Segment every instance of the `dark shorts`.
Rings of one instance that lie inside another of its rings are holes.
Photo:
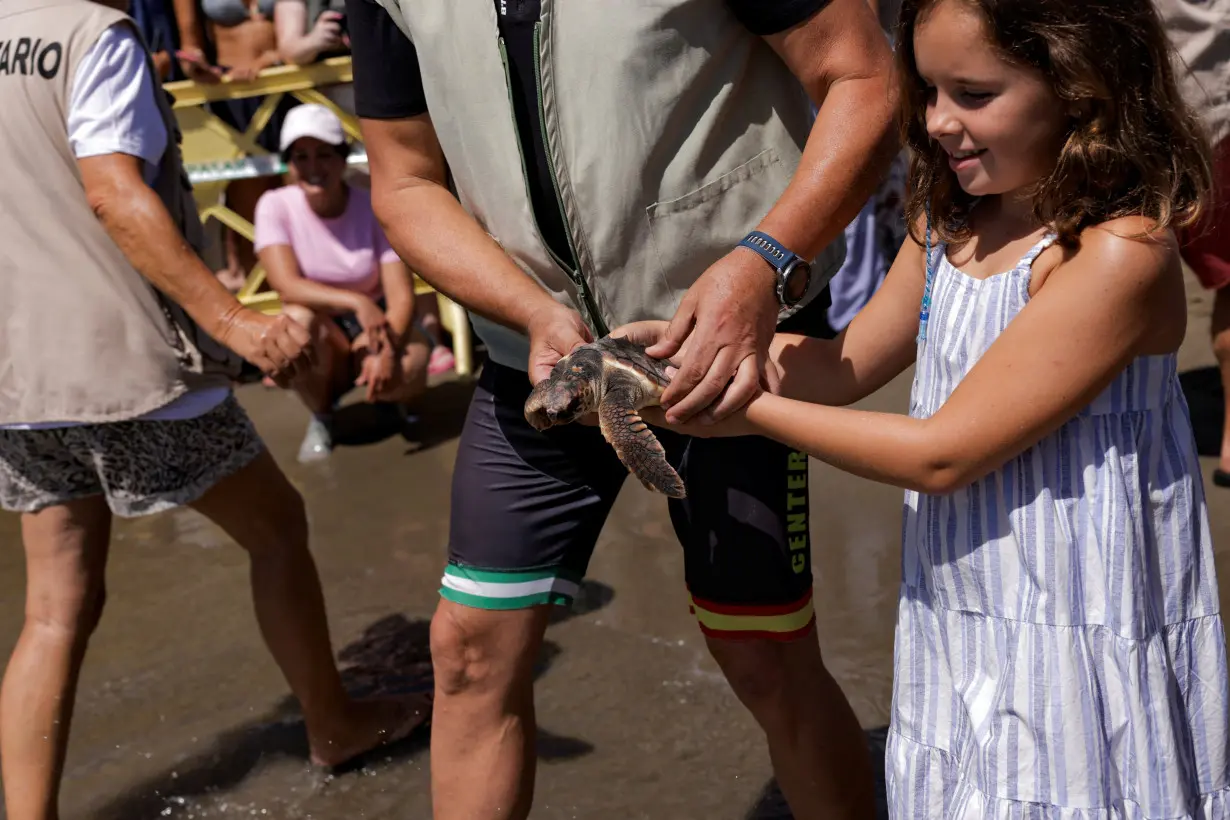
[[[353,342],[364,331],[354,312],[344,312],[346,313],[335,314],[331,317],[335,325],[339,327],[349,342]],[[382,297],[376,301],[377,306],[383,311],[387,310],[385,299]]]
[[[452,602],[485,609],[518,609],[544,604],[568,604],[576,593],[603,525],[628,474],[597,428],[573,424],[538,433],[525,421],[522,407],[531,387],[525,373],[488,362],[483,369],[463,432],[453,480],[449,558],[440,594]],[[804,634],[814,621],[808,519],[808,457],[765,438],[694,439],[658,429],[657,434],[687,487],[688,498],[668,501],[671,521],[685,553],[685,574],[690,606],[705,633],[716,637],[791,640]]]

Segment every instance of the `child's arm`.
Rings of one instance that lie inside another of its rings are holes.
[[[925,255],[922,247],[907,237],[882,285],[844,331],[831,341],[788,334],[777,334],[771,347],[770,356],[781,375],[780,395],[812,403],[839,406],[854,403],[877,391],[907,368],[915,359],[920,307],[925,281]]]
[[[881,482],[935,494],[949,493],[986,475],[1063,425],[1100,393],[1138,355],[1169,353],[1178,348],[1185,330],[1186,309],[1181,270],[1172,235],[1152,241],[1124,238],[1147,228],[1141,219],[1122,219],[1085,232],[1080,250],[1051,274],[1039,292],[1000,336],[938,412],[928,419],[817,406],[765,393],[753,401],[744,413],[712,427],[690,425],[678,429],[697,435],[761,434],[789,444],[846,471]],[[655,423],[661,416],[646,408],[647,419]]]

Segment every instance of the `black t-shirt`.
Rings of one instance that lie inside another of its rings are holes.
[[[533,33],[540,16],[540,0],[495,0],[499,30],[507,52],[513,108],[526,165],[528,193],[539,228],[548,247],[573,270],[575,265],[543,140],[535,71]],[[356,113],[363,118],[394,119],[424,114],[427,108],[415,47],[399,30],[386,10],[371,0],[346,0],[348,29],[351,42]],[[725,0],[738,19],[752,32],[762,36],[782,32],[802,22],[829,4],[830,0]]]

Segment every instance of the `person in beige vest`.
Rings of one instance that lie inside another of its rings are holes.
[[[595,427],[577,423],[539,433],[523,417],[526,394],[571,349],[631,321],[674,318],[669,344],[688,341],[667,398],[675,415],[729,414],[758,391],[774,328],[826,336],[827,282],[844,258],[843,229],[873,191],[894,152],[888,43],[867,0],[660,0],[650,3],[543,0],[348,0],[356,102],[371,166],[374,207],[395,250],[420,276],[467,308],[489,352],[460,441],[453,482],[449,554],[431,634],[436,693],[432,738],[433,804],[436,818],[525,818],[530,811],[535,770],[533,668],[552,606],[571,602],[627,473]],[[779,784],[797,818],[872,817],[873,783],[864,735],[849,704],[822,662],[813,615],[806,456],[758,437],[707,440],[663,433],[659,436],[686,483],[687,499],[669,501],[672,523],[683,548],[687,584],[674,603],[692,611],[726,680],[763,729]]]
[[[344,691],[332,655],[321,591],[308,543],[303,500],[277,467],[229,387],[244,358],[281,382],[307,366],[308,333],[286,317],[267,317],[240,306],[199,259],[200,226],[180,157],[174,118],[131,20],[119,10],[86,0],[6,0],[0,7],[0,153],[9,165],[0,194],[0,453],[0,507],[20,513],[27,566],[26,619],[0,689],[0,755],[8,820],[54,819],[78,676],[89,640],[103,612],[111,516],[140,516],[187,504],[215,522],[249,552],[255,611],[269,648],[303,707],[312,758],[333,765],[411,730],[424,720],[425,699],[355,703]]]

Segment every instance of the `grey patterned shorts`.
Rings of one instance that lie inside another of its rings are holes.
[[[232,395],[210,411],[194,419],[170,421],[130,421],[38,430],[0,430],[0,507],[15,512],[31,512],[79,498],[102,494],[115,515],[131,517],[155,513],[194,501],[222,479],[240,470],[262,452],[264,445],[247,416]]]

